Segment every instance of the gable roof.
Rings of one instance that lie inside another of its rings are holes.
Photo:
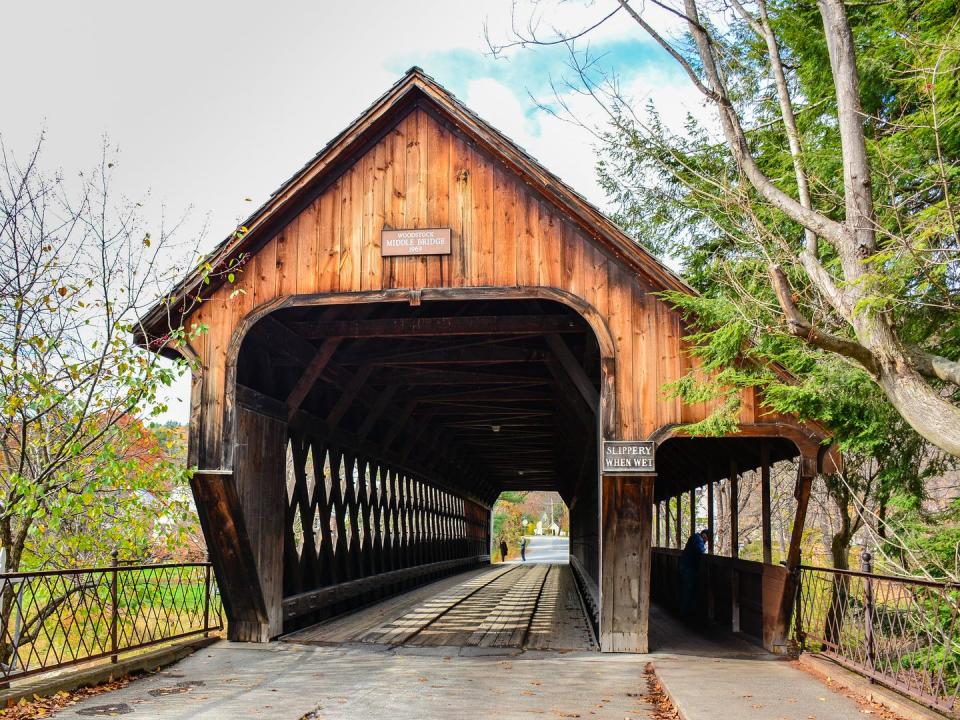
[[[413,67],[396,83],[279,188],[240,225],[248,230],[244,234],[232,233],[212,251],[207,264],[217,269],[244,253],[252,253],[282,227],[290,216],[316,195],[317,189],[327,186],[351,165],[354,159],[411,110],[417,106],[448,123],[513,171],[627,267],[644,277],[656,289],[694,292],[691,288],[582,196],[544,167],[513,141],[479,117],[418,67]],[[168,333],[168,312],[186,297],[195,296],[204,283],[205,270],[201,267],[191,272],[145,315],[140,341],[145,344]],[[211,277],[210,285],[214,287],[224,280]]]

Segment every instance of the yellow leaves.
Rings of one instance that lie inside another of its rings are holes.
[[[8,701],[6,709],[0,712],[0,717],[6,718],[10,720],[28,720],[41,717],[49,717],[54,713],[67,707],[72,706],[87,698],[125,687],[131,680],[130,675],[117,680],[112,680],[96,686],[83,688],[70,692],[60,691],[49,697],[42,697],[35,693],[32,698],[28,697],[21,698],[18,702]]]
[[[149,232],[147,232],[144,237],[142,241],[144,246],[148,248],[151,246],[151,237]]]

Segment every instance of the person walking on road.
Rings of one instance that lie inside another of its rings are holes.
[[[501,537],[500,542],[501,561],[505,562],[507,557],[508,549],[507,543],[503,537]]]
[[[522,561],[525,562],[525,558],[526,538],[522,537],[520,545],[520,549],[521,557]]]

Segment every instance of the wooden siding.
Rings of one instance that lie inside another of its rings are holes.
[[[234,477],[248,535],[256,565],[268,617],[269,637],[276,637],[282,630],[281,604],[283,593],[283,576],[282,557],[284,546],[284,512],[286,508],[286,485],[278,480],[285,476],[287,427],[284,422],[241,407],[238,411],[238,432],[245,441],[238,446]]]
[[[684,348],[680,318],[641,279],[603,249],[535,189],[422,108],[414,108],[293,219],[254,253],[233,285],[222,285],[191,314],[190,322],[205,323],[209,328],[195,348],[204,366],[204,389],[206,460],[217,464],[229,345],[236,328],[251,310],[282,297],[336,292],[345,293],[403,288],[546,287],[565,291],[592,306],[605,321],[615,346],[616,413],[613,433],[622,438],[647,437],[660,426],[701,420],[712,409],[706,404],[682,405],[678,399],[665,397],[660,388],[688,371],[691,361]],[[381,228],[452,227],[452,253],[448,256],[381,258],[379,245]],[[742,423],[756,421],[752,396],[743,402]]]

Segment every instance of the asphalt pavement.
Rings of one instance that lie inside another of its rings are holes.
[[[568,563],[569,557],[569,537],[541,536],[527,536],[526,563],[541,563],[564,564]],[[518,563],[522,562],[519,558],[509,561]]]

